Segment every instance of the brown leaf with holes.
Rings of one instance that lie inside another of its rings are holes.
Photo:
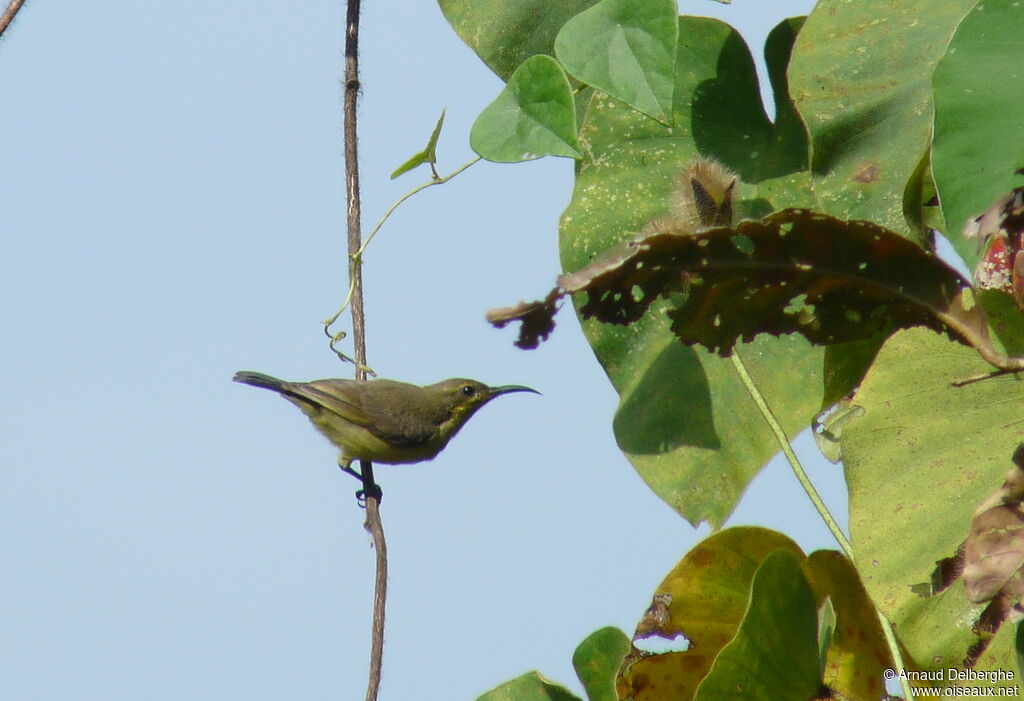
[[[524,306],[531,325],[516,345],[535,348],[538,336],[532,329],[545,327],[537,317],[554,311],[554,301],[567,294],[587,294],[578,311],[583,317],[623,325],[637,321],[659,297],[671,297],[672,330],[685,344],[699,344],[726,356],[738,340],[749,341],[761,333],[780,334],[800,333],[813,343],[830,344],[869,338],[880,332],[921,325],[949,333],[952,337],[976,349],[991,365],[1006,370],[1024,370],[1024,359],[1007,357],[995,349],[989,338],[987,321],[969,283],[936,256],[893,232],[869,222],[841,220],[805,210],[788,209],[758,221],[745,221],[732,228],[720,227],[687,234],[657,232],[614,247],[577,272],[559,276],[556,287],[544,301]],[[502,324],[513,317],[502,315]]]

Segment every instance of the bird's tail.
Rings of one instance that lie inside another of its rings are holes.
[[[321,406],[321,402],[315,400],[305,388],[308,387],[307,383],[288,382],[265,374],[253,371],[237,371],[233,378],[234,381],[261,388],[269,389],[278,393],[298,405],[308,413],[307,407],[316,407]]]
[[[257,387],[269,389],[280,393],[286,391],[287,383],[277,378],[261,373],[253,371],[239,371],[234,375],[233,380],[242,383]]]

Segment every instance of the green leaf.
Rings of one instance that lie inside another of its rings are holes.
[[[857,564],[868,593],[894,625],[909,656],[908,667],[929,670],[958,666],[979,640],[971,629],[983,607],[968,603],[962,581],[934,596],[926,596],[936,561],[953,556],[965,538],[974,511],[982,500],[1001,484],[1008,459],[1020,441],[1021,408],[1024,404],[1024,382],[1015,376],[1007,375],[958,387],[952,383],[985,373],[989,367],[975,352],[924,329],[912,329],[895,334],[882,349],[852,401],[865,412],[846,426],[841,439],[850,497],[850,526]],[[975,669],[1009,668],[1012,663],[1012,634],[1006,625],[986,648]]]
[[[560,685],[555,684],[533,671],[504,683],[478,697],[477,701],[581,701],[579,698]]]
[[[819,602],[826,596],[836,616],[830,643],[826,651],[822,678],[838,699],[878,699],[884,697],[883,671],[894,666],[876,610],[863,585],[859,574],[850,561],[840,553],[832,550],[820,550],[810,554],[802,568]]]
[[[1020,28],[1024,22],[1024,6],[1012,0],[986,0],[980,2],[963,18],[934,74],[935,118],[932,167],[949,238],[962,258],[973,268],[979,257],[977,242],[963,239],[962,228],[968,219],[984,212],[999,196],[1022,183],[1015,170],[1024,165],[1024,106],[1017,87],[1024,82],[1024,42],[1020,41]]]
[[[669,123],[672,106],[676,43],[678,35],[678,6],[676,0],[603,0],[595,6],[578,14],[564,25],[555,40],[555,54],[566,70],[576,78],[620,100],[640,112],[663,123]]]
[[[479,116],[471,129],[470,146],[483,158],[498,162],[518,162],[550,155],[580,158],[574,102],[568,80],[558,63],[549,56],[537,55],[524,62],[514,73],[501,93]]]
[[[705,350],[683,346],[672,336],[667,318],[646,318],[614,339],[606,332],[602,350],[632,351],[632,355],[605,369],[614,372],[621,399],[613,424],[618,445],[650,488],[695,526],[703,520],[717,527],[726,520],[750,480],[780,448],[728,360]],[[762,336],[739,350],[756,384],[769,399],[790,439],[809,423],[820,401],[822,352],[797,335],[776,338]]]
[[[411,157],[391,174],[390,179],[394,179],[424,163],[435,164],[437,160],[436,155],[436,147],[446,114],[446,107],[442,112],[438,120],[425,148],[421,151]]]
[[[792,94],[811,135],[815,193],[820,211],[845,219],[868,219],[920,242],[924,231],[919,222],[907,223],[904,213],[904,193],[929,145],[932,116],[932,73],[958,21],[977,0],[911,0],[884,4],[821,0],[808,18],[795,45],[789,75]]]
[[[560,221],[560,245],[563,270],[579,270],[603,251],[636,235],[648,222],[664,214],[677,176],[700,155],[715,157],[742,177],[735,194],[737,215],[763,215],[777,208],[812,205],[807,165],[796,165],[789,153],[805,148],[802,133],[780,123],[777,130],[763,113],[753,61],[741,37],[725,23],[705,18],[680,17],[672,129],[660,124],[600,92],[593,94],[579,132],[586,158],[578,163],[573,199]],[[669,505],[694,524],[707,519],[714,527],[724,522],[750,480],[779,448],[730,363],[706,352],[682,347],[670,332],[665,303],[657,302],[643,319],[628,328],[584,320],[583,331],[622,399],[614,426],[619,445],[647,483]],[[744,356],[791,436],[807,425],[820,406],[821,352],[800,339],[762,339],[743,349]],[[768,74],[783,78],[794,24],[787,22],[772,34]],[[717,95],[730,95],[729,102],[710,100],[700,88],[714,80]],[[780,102],[788,102],[784,83],[773,83]],[[725,127],[720,136],[709,128],[716,121]]]
[[[793,557],[804,557],[799,547],[783,534],[763,528],[744,527],[726,529],[709,537],[697,545],[677,564],[656,589],[651,606],[638,624],[635,640],[654,637],[670,640],[685,638],[689,643],[687,650],[631,656],[621,671],[620,690],[628,689],[630,698],[646,701],[666,698],[664,690],[672,690],[671,698],[681,701],[690,698],[709,670],[719,652],[736,634],[747,608],[751,583],[758,568],[771,553],[786,551]]]
[[[554,55],[554,39],[561,27],[573,16],[595,4],[598,0],[500,0],[437,0],[446,19],[458,35],[503,81],[507,81],[521,63],[536,54]]]
[[[721,650],[708,674],[697,690],[695,701],[718,701],[722,699],[742,699],[770,701],[813,699],[824,691],[818,668],[817,610],[814,596],[801,569],[798,556],[785,550],[778,550],[768,555],[755,574],[751,587],[749,606],[734,638]]]
[[[606,627],[592,633],[578,646],[573,656],[573,665],[590,701],[618,701],[615,685],[616,678],[623,661],[632,649],[631,641],[627,635],[616,627]]]

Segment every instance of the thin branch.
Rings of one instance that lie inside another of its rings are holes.
[[[0,14],[0,35],[1,37],[11,23],[18,12],[24,3],[24,0],[11,0],[1,16]]]
[[[362,247],[360,222],[361,212],[359,186],[357,125],[357,105],[360,88],[358,68],[358,45],[360,0],[348,0],[346,22],[344,99],[344,148],[346,171],[348,265],[351,289],[351,304],[357,380],[366,381],[366,365],[365,324],[361,267],[359,256]],[[387,580],[387,558],[386,545],[380,514],[380,490],[374,481],[372,463],[360,460],[360,470],[363,480],[362,494],[365,499],[366,519],[364,526],[372,536],[376,554],[376,570],[369,677],[366,697],[367,701],[377,701],[381,675]]]
[[[375,552],[375,579],[370,660],[366,701],[376,701],[380,685],[381,678],[388,570],[387,547],[379,510],[381,494],[379,487],[373,482],[372,466],[369,461],[360,461],[360,469],[364,487],[359,493],[365,501],[366,518],[363,526],[371,535]]]
[[[851,563],[855,560],[852,545],[814,486],[792,447],[779,421],[749,374],[736,348],[730,356],[734,367],[742,382],[764,418],[799,482],[831,533]],[[876,613],[896,669],[905,669],[900,648],[891,624],[881,611],[876,609]],[[901,677],[901,686],[907,701],[913,701],[913,693],[908,680]]]
[[[365,324],[361,268],[351,257],[361,249],[361,211],[359,177],[357,124],[357,104],[360,87],[358,68],[358,41],[360,0],[348,0],[347,7],[345,57],[344,120],[344,150],[346,170],[347,219],[347,240],[350,259],[348,265],[352,289],[351,300],[355,354],[357,362],[366,365]],[[356,379],[365,380],[367,374],[357,368]]]
[[[388,567],[387,548],[379,512],[380,496],[379,491],[375,494],[368,495],[366,499],[366,517],[365,528],[372,534],[376,556],[376,577],[374,593],[374,611],[372,627],[371,654],[370,668],[366,701],[376,701],[381,680],[382,658],[387,588],[387,571]],[[370,462],[361,462],[361,468],[365,471]],[[372,472],[370,476],[372,482]]]

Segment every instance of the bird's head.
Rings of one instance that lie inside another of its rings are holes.
[[[449,409],[451,416],[450,424],[457,430],[463,424],[481,407],[493,399],[504,394],[516,392],[529,392],[541,394],[534,389],[520,385],[508,385],[492,387],[475,380],[460,378],[453,378],[435,384],[425,388]]]

